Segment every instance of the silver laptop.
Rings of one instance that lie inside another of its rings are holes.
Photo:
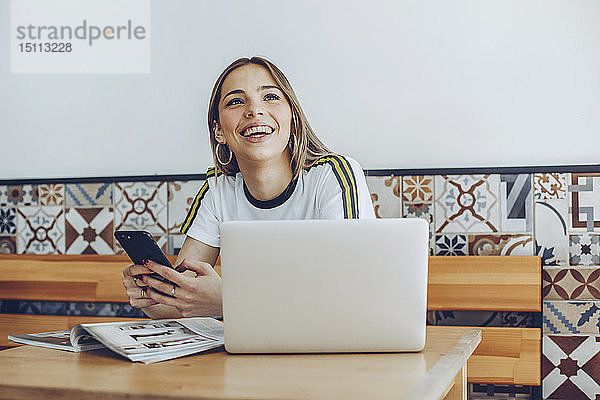
[[[223,312],[226,350],[233,353],[368,352],[421,351],[425,343],[428,260],[428,223],[421,219],[246,221],[228,222],[221,224],[221,262],[223,281]]]

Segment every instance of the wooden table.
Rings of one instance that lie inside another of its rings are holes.
[[[222,351],[197,355],[148,365],[130,362],[107,350],[77,353],[27,346],[0,351],[0,398],[21,399],[39,398],[48,399],[236,399],[244,398],[279,399],[326,399],[333,398],[356,399],[466,399],[466,362],[481,340],[481,331],[477,329],[449,327],[427,327],[427,347],[419,353],[264,355],[230,355]]]

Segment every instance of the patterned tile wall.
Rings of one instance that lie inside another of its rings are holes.
[[[423,218],[430,223],[430,254],[438,255],[534,255],[534,212],[532,175],[528,174],[512,175],[488,174],[484,175],[453,175],[386,177],[366,177],[376,212],[377,217],[396,217]]]
[[[543,309],[540,324],[535,315],[509,313],[505,316],[498,313],[428,312],[428,324],[492,326],[543,326],[543,351],[544,360],[542,394],[543,399],[600,399],[600,346],[593,343],[600,343],[600,173],[539,173],[532,174],[506,174],[405,176],[400,179],[402,183],[400,193],[390,184],[392,177],[368,177],[367,181],[379,217],[397,216],[387,210],[396,210],[399,198],[403,217],[422,217],[430,223],[430,253],[436,255],[540,255],[543,263]],[[487,397],[481,392],[471,394],[471,398]],[[494,390],[486,389],[489,397],[495,397]],[[380,199],[393,199],[387,205]],[[578,343],[570,347],[563,343]]]
[[[0,185],[0,253],[9,254],[120,254],[124,252],[113,237],[115,229],[146,230],[153,234],[165,252],[175,254],[182,245],[184,238],[178,231],[193,199],[204,181],[95,183],[87,184]]]
[[[542,257],[543,312],[542,371],[542,398],[547,399],[600,399],[600,279],[600,217],[600,173],[540,173],[533,175],[535,219],[535,253]]]
[[[449,312],[428,314],[429,324],[500,326],[543,326],[543,399],[600,399],[600,277],[600,173],[541,173],[527,174],[429,175],[421,176],[366,176],[377,218],[404,217],[426,219],[430,226],[430,254],[435,255],[540,255],[543,263],[543,311],[541,315],[533,313],[487,313]],[[0,253],[35,254],[114,254],[123,252],[113,238],[114,229],[143,229],[151,232],[166,252],[174,255],[185,240],[178,230],[202,181],[171,181],[167,182],[128,182],[84,184],[0,185]],[[77,312],[130,315],[134,311],[113,305],[6,303],[2,306],[36,313]],[[511,398],[522,392],[520,388],[477,387],[471,398],[500,398],[506,391]]]

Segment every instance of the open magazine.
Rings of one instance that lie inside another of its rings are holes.
[[[224,342],[224,330],[222,322],[211,318],[192,318],[132,321],[124,322],[80,324],[69,331],[62,331],[20,335],[8,335],[8,339],[18,343],[77,352],[107,347],[111,350],[135,362],[151,363],[176,358],[201,352],[222,346]]]

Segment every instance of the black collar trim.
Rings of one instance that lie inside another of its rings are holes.
[[[285,203],[292,195],[295,189],[297,183],[297,179],[293,179],[282,193],[276,197],[270,200],[265,201],[256,199],[252,195],[249,191],[244,181],[243,186],[245,195],[248,201],[254,206],[261,209],[271,209],[279,206]]]

